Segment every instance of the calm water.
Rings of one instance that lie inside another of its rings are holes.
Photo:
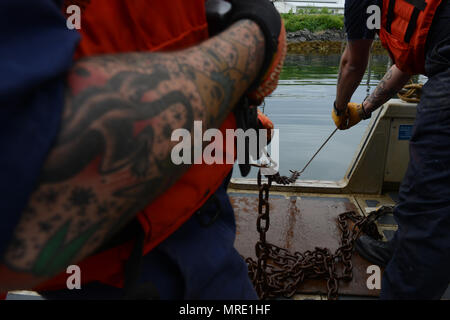
[[[266,101],[264,110],[280,131],[280,173],[288,175],[290,169],[301,169],[334,129],[335,125],[331,118],[332,105],[335,98],[338,69],[340,55],[315,56],[309,55],[288,55],[278,88]],[[344,176],[365,131],[368,121],[364,121],[347,131],[338,131],[319,154],[304,173],[300,179],[338,180]],[[373,56],[372,65],[371,90],[373,90],[386,71],[388,60],[387,56]],[[362,102],[366,95],[367,85],[367,72],[361,85],[353,96],[352,101]],[[235,168],[233,177],[240,177],[239,169]],[[256,177],[256,171],[254,167],[248,177]]]

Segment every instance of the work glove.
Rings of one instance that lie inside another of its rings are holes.
[[[341,111],[337,110],[335,102],[334,107],[332,113],[332,117],[338,129],[343,130],[349,129],[357,124],[362,120],[369,119],[371,114],[367,114],[362,107],[362,104],[359,104],[350,102],[345,110]]]
[[[277,86],[279,78],[285,58],[287,49],[286,40],[286,34],[283,22],[280,15],[273,4],[268,0],[208,0],[206,3],[206,9],[211,37],[236,22],[243,19],[248,19],[257,23],[264,35],[265,39],[265,54],[263,63],[259,73],[252,85],[249,88],[246,94],[250,101],[250,105],[259,105],[263,102],[264,98],[274,91]]]
[[[283,22],[280,15],[273,4],[268,0],[208,0],[205,5],[210,36],[214,36],[236,22],[240,20],[246,19],[254,21],[260,28],[265,38],[265,46],[264,59],[259,73],[237,105],[234,111],[236,118],[237,127],[246,130],[251,128],[255,129],[262,128],[274,128],[270,120],[257,112],[257,106],[262,104],[264,98],[273,92],[277,86],[279,78],[286,55],[287,48],[286,41],[286,34]],[[245,164],[239,164],[240,171],[242,176],[247,176],[250,171],[250,166],[246,160]],[[249,150],[248,141],[246,146],[247,154],[249,154]],[[260,155],[261,151],[260,149],[257,154]],[[269,140],[273,137],[269,136]]]
[[[269,144],[272,138],[272,131],[274,128],[273,122],[271,121],[269,117],[268,117],[258,109],[257,119],[258,125],[258,129],[268,130],[267,131],[267,141]]]

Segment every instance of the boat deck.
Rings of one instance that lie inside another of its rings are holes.
[[[387,205],[394,205],[397,200],[397,193],[377,195],[324,194],[275,192],[270,193],[270,226],[267,236],[268,242],[287,249],[301,252],[319,247],[329,248],[333,253],[339,245],[340,232],[337,226],[336,219],[339,214],[348,211],[354,211],[362,215],[366,215],[380,206]],[[256,229],[258,195],[256,191],[229,189],[230,199],[235,211],[237,230],[235,245],[242,256],[255,258],[254,248],[259,236]],[[370,263],[362,258],[355,252],[352,259],[353,269],[353,279],[350,283],[340,282],[339,293],[339,300],[356,299],[377,299],[380,290],[369,290],[366,285],[368,275],[366,271]],[[326,283],[322,280],[310,280],[305,282],[299,293],[294,296],[294,300],[327,300],[327,294]],[[377,220],[377,226],[385,241],[391,239],[397,227],[393,215],[387,215]],[[32,292],[10,292],[7,300],[42,300],[40,296]],[[442,298],[450,300],[450,287]]]
[[[270,227],[267,233],[267,241],[278,246],[288,249],[290,252],[312,250],[316,247],[328,248],[333,252],[338,248],[341,234],[337,224],[338,215],[347,211],[353,211],[359,214],[366,215],[380,206],[395,204],[396,194],[387,194],[378,196],[338,194],[340,195],[271,192],[270,199]],[[229,193],[235,212],[237,224],[237,235],[235,245],[242,256],[255,258],[255,244],[259,237],[256,228],[258,197],[257,192],[230,189]],[[379,294],[379,290],[368,290],[366,283],[368,276],[366,268],[372,264],[363,259],[355,252],[352,259],[353,269],[353,279],[350,283],[340,282],[339,294],[341,298],[371,298],[376,298]],[[300,290],[301,294],[294,297],[298,299],[326,299],[327,290],[325,280],[307,280]],[[391,239],[397,227],[393,215],[386,215],[377,222],[379,230],[383,235],[385,241]]]

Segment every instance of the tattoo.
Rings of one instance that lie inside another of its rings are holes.
[[[87,78],[91,76],[91,74],[87,69],[80,67],[76,68],[73,71],[77,76]]]
[[[392,78],[393,73],[392,69],[389,69],[383,78],[379,83],[374,91],[367,99],[367,101],[371,103],[375,108],[381,105],[386,101],[393,97],[401,88],[403,85],[403,83],[401,87],[388,87],[387,82],[389,82]]]
[[[47,205],[51,205],[56,202],[58,198],[60,193],[54,189],[52,188],[47,189],[49,190],[44,191],[40,194],[37,195],[36,200],[37,202],[41,202],[47,204]]]
[[[52,227],[53,226],[49,223],[45,221],[41,221],[40,223],[39,221],[39,227],[41,231],[45,233],[49,233],[51,231]]]
[[[76,188],[71,192],[70,198],[69,196],[69,201],[72,206],[81,207],[85,207],[90,204],[95,196],[92,191],[92,189]]]
[[[101,225],[102,221],[81,232],[76,238],[69,241],[67,241],[67,237],[71,223],[71,221],[69,221],[51,237],[39,254],[32,267],[32,273],[36,275],[46,276],[50,276],[55,274],[67,265],[67,261],[71,261],[78,252],[86,243]]]
[[[11,269],[30,272],[37,276],[51,276],[66,266],[89,255],[110,238],[162,192],[168,188],[187,170],[187,166],[175,166],[170,159],[171,149],[177,143],[170,141],[171,133],[178,128],[193,130],[194,120],[204,120],[205,126],[218,128],[258,73],[264,55],[264,37],[255,23],[245,20],[237,23],[220,35],[197,46],[183,51],[163,54],[147,53],[138,53],[102,56],[79,60],[69,75],[66,99],[61,128],[56,144],[49,154],[42,172],[39,185],[33,194],[17,228],[4,260]]]
[[[27,248],[26,247],[26,243],[23,239],[16,237],[14,237],[11,241],[9,245],[10,255],[11,253],[11,259],[22,259],[25,254]]]

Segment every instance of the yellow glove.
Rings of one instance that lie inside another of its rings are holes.
[[[338,129],[343,130],[348,129],[357,124],[362,120],[369,119],[371,115],[366,113],[361,104],[353,103],[349,102],[347,108],[343,111],[338,112],[335,105],[332,112],[332,117]]]

